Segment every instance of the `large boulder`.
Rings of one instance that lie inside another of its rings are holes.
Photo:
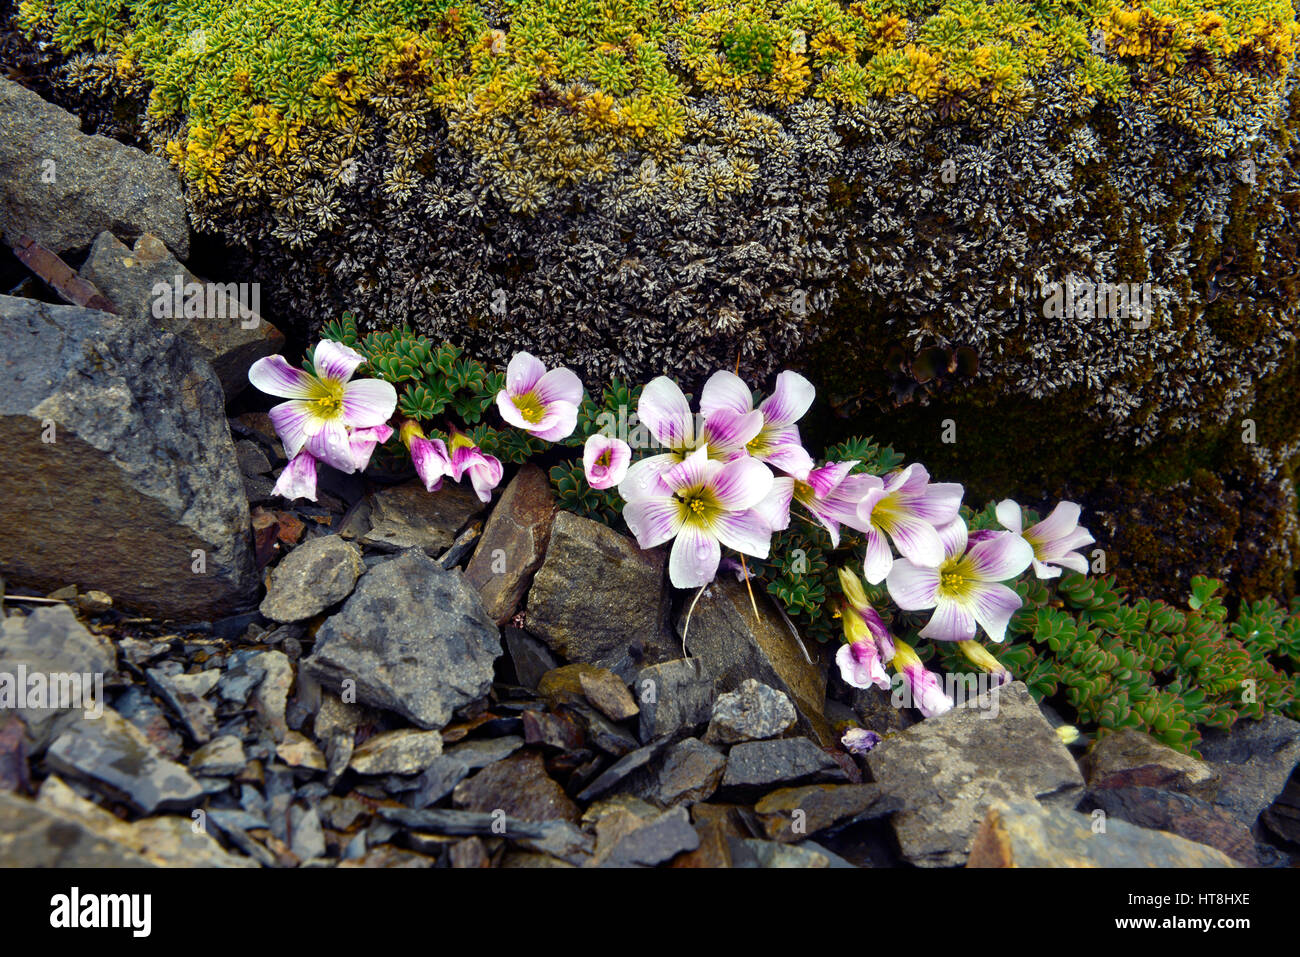
[[[379,564],[366,573],[340,612],[329,618],[318,632],[313,654],[302,663],[305,671],[333,691],[355,690],[356,702],[396,712],[425,729],[439,729],[448,723],[454,710],[486,696],[492,682],[494,661],[501,653],[499,631],[459,569],[445,569],[417,547]]]
[[[643,666],[681,657],[665,626],[669,603],[664,582],[664,550],[640,550],[635,541],[596,522],[562,510],[555,515],[546,557],[528,594],[526,629],[546,642],[554,652],[572,661],[588,662],[608,669],[629,682]]]
[[[957,708],[885,738],[866,758],[873,780],[902,803],[892,822],[901,852],[908,861],[919,866],[959,866],[965,862],[976,831],[995,801],[1040,801],[1073,804],[1084,783],[1075,761],[1043,716],[1023,682],[997,687]]]
[[[72,583],[105,591],[117,602],[162,617],[198,619],[244,611],[254,603],[256,586],[249,513],[231,436],[223,414],[224,396],[214,373],[180,338],[139,321],[92,310],[0,296],[0,317],[8,339],[0,361],[0,487],[8,491],[0,497],[0,571],[11,584],[48,590]]]
[[[155,234],[182,259],[189,255],[189,227],[179,179],[166,161],[106,137],[81,133],[80,119],[13,82],[0,77],[0,179],[5,188],[0,193],[0,232],[11,244],[24,234],[56,252],[87,248],[105,227],[132,239],[147,231]]]
[[[119,314],[143,320],[183,336],[214,369],[229,401],[249,386],[248,370],[256,360],[281,350],[285,337],[260,315],[260,286],[249,283],[211,283],[192,274],[172,253],[164,242],[152,233],[145,233],[129,248],[110,232],[104,231],[97,237],[79,274],[98,288],[116,307]]]
[[[798,729],[816,737],[824,746],[832,743],[834,736],[824,716],[827,670],[805,656],[798,639],[762,590],[755,587],[752,598],[746,584],[724,576],[710,585],[691,609],[691,602],[685,603],[676,625],[691,656],[698,657],[706,674],[715,680],[718,693],[735,692],[752,679],[786,694],[798,706]]]

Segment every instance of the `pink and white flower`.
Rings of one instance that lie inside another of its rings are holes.
[[[313,352],[314,375],[292,366],[281,356],[270,356],[255,361],[248,374],[250,382],[265,393],[290,399],[270,409],[270,418],[284,445],[287,455],[293,460],[304,447],[316,459],[348,473],[358,470],[358,451],[353,448],[350,432],[383,426],[396,409],[396,391],[390,383],[379,379],[351,380],[355,371],[365,360],[361,354],[346,346],[330,340],[322,340]],[[361,449],[367,462],[370,456],[363,443]]]
[[[963,493],[962,485],[954,483],[931,483],[924,467],[917,463],[887,477],[879,486],[868,489],[857,508],[857,517],[867,537],[864,571],[865,579],[873,585],[885,580],[893,564],[893,555],[885,535],[891,539],[901,554],[915,565],[935,567],[943,557],[942,546],[936,529],[956,519]]]
[[[895,653],[894,643],[880,615],[870,604],[860,581],[852,571],[841,567],[838,574],[845,602],[841,612],[847,642],[838,649],[836,659],[843,680],[852,687],[865,688],[874,685],[882,689],[889,688],[890,680],[883,666]]]
[[[846,731],[842,736],[840,742],[847,752],[854,754],[863,754],[868,752],[881,742],[882,738],[877,732],[859,727],[854,727]]]
[[[1030,565],[1034,554],[1026,541],[1008,531],[970,544],[965,522],[957,518],[938,531],[941,541],[942,559],[936,567],[921,566],[904,557],[895,562],[887,579],[887,587],[891,597],[902,610],[915,611],[934,608],[932,618],[919,633],[922,637],[946,641],[968,641],[975,637],[978,623],[993,641],[1002,642],[1010,618],[1021,605],[1021,600],[1015,591],[1001,582],[1018,576]]]
[[[699,424],[679,386],[666,376],[660,376],[648,383],[641,393],[637,410],[640,424],[645,427],[658,443],[669,451],[641,459],[631,467],[619,486],[619,494],[628,502],[650,495],[662,498],[665,490],[659,478],[664,471],[683,461],[698,449],[704,449],[709,458],[724,462],[746,456],[746,445],[757,436],[763,425],[763,414],[756,410],[744,414],[731,409],[718,409]]]
[[[406,420],[402,425],[400,433],[401,440],[408,447],[416,472],[428,492],[435,492],[440,490],[443,478],[452,474],[451,458],[447,450],[446,444],[440,439],[428,439],[418,424],[412,420]]]
[[[545,441],[556,442],[569,436],[576,426],[579,406],[582,400],[583,386],[576,374],[564,367],[548,371],[543,363],[527,352],[514,355],[507,368],[506,385],[497,395],[498,410],[506,422]]]
[[[997,504],[996,515],[1002,525],[1028,542],[1034,553],[1032,564],[1037,578],[1044,579],[1058,577],[1067,568],[1086,575],[1088,568],[1087,559],[1077,549],[1096,541],[1089,531],[1079,526],[1080,506],[1071,502],[1060,502],[1048,517],[1022,532],[1023,516],[1020,506],[1008,498]]]
[[[469,436],[453,428],[451,433],[450,450],[450,474],[453,480],[459,482],[464,475],[468,474],[473,488],[481,501],[486,503],[491,500],[492,491],[500,482],[503,476],[503,465],[497,458],[482,451]]]
[[[805,378],[794,371],[783,371],[777,378],[773,393],[759,404],[758,410],[762,415],[762,425],[758,432],[746,445],[747,453],[799,479],[805,479],[815,463],[803,447],[796,422],[807,412],[815,397],[815,387]],[[754,411],[751,390],[735,373],[723,370],[714,373],[706,383],[701,394],[700,409],[706,421],[716,413],[725,410],[743,418]]]
[[[358,471],[362,471],[367,467],[376,447],[391,438],[394,430],[386,424],[376,426],[352,430],[349,435],[354,461]]]
[[[903,641],[897,641],[894,665],[902,681],[907,696],[902,703],[918,708],[925,717],[933,717],[951,710],[954,706],[954,702],[943,689],[942,683],[937,675],[927,669],[911,647]]]
[[[856,507],[868,490],[881,484],[879,477],[867,474],[849,475],[857,460],[827,464],[810,471],[803,480],[788,476],[775,478],[772,491],[759,508],[776,532],[789,527],[791,506],[795,501],[828,530],[834,548],[839,546],[841,524],[857,529],[861,524]]]
[[[280,475],[273,489],[273,494],[282,496],[288,499],[306,498],[312,501],[317,501],[317,462],[313,455],[305,449],[301,449],[290,461]]]
[[[769,492],[773,479],[770,469],[748,455],[725,463],[709,458],[708,450],[702,446],[681,462],[666,469],[660,477],[664,492],[652,491],[626,504],[622,515],[643,550],[674,540],[669,560],[669,579],[676,588],[700,587],[713,580],[718,569],[723,545],[745,554],[767,558],[772,530],[754,508]]]
[[[599,433],[595,433],[588,437],[584,445],[583,460],[584,473],[588,484],[592,489],[601,490],[609,488],[621,482],[627,473],[631,457],[631,447],[621,439]]]

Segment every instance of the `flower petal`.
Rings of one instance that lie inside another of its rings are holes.
[[[360,429],[354,429],[349,436],[354,461],[358,471],[363,471],[368,465],[373,452],[377,445],[387,441],[393,435],[393,429],[386,424]]]
[[[541,402],[548,406],[558,403],[572,405],[575,410],[582,400],[583,392],[582,382],[574,372],[566,368],[557,368],[545,373],[536,384],[535,391]]]
[[[864,576],[868,582],[874,585],[884,581],[890,574],[894,563],[892,551],[884,534],[878,530],[873,528],[866,533],[866,548],[864,562]]]
[[[843,482],[854,466],[859,463],[857,459],[845,462],[833,462],[810,471],[806,480],[818,498],[823,498],[827,496]],[[877,478],[876,483],[881,481]]]
[[[304,448],[319,460],[345,473],[352,473],[358,469],[347,430],[340,419],[335,418],[325,422],[318,432],[308,438]]]
[[[637,539],[639,546],[643,549],[653,548],[667,541],[677,535],[683,524],[682,510],[673,500],[665,498],[647,498],[626,504],[622,514],[629,529]]]
[[[719,541],[698,528],[683,524],[674,542],[669,559],[669,577],[673,586],[679,588],[695,588],[707,584],[715,577],[721,556]]]
[[[764,457],[769,464],[801,480],[806,479],[810,474],[815,464],[811,456],[799,442],[796,430],[794,441],[777,443]]]
[[[534,428],[533,423],[528,422],[519,411],[514,398],[507,389],[502,389],[496,395],[496,404],[499,412],[506,423],[525,432]]]
[[[966,552],[969,538],[966,523],[958,517],[947,524],[936,529],[944,548],[945,557],[952,558],[961,555]]]
[[[972,568],[972,577],[987,581],[1003,581],[1017,576],[1028,568],[1034,557],[1032,547],[1021,536],[1011,532],[1005,532],[990,538],[982,540],[972,545],[964,560]]]
[[[292,458],[279,477],[273,489],[273,494],[282,496],[289,499],[304,498],[317,501],[316,488],[317,483],[316,460],[308,451],[301,451]]]
[[[976,620],[994,642],[1003,642],[1009,620],[1021,606],[1021,599],[1013,590],[1004,585],[991,583],[982,583],[975,586],[971,610]]]
[[[723,370],[714,373],[705,384],[701,393],[700,410],[706,419],[714,413],[722,409],[726,409],[743,416],[753,410],[752,394],[750,388],[734,373]]]
[[[694,421],[688,402],[678,385],[664,375],[653,380],[644,387],[638,405],[639,420],[663,445],[671,449],[683,448],[694,444]]]
[[[551,406],[554,415],[549,415],[534,427],[533,435],[538,439],[549,442],[557,442],[568,437],[576,427],[578,415],[578,405],[565,402],[557,402]],[[554,417],[554,424],[548,425],[548,421]]]
[[[324,380],[347,383],[357,368],[365,362],[365,358],[357,351],[341,343],[332,340],[324,339],[317,346],[313,353],[312,361],[318,377]]]
[[[410,452],[417,474],[429,492],[437,491],[441,486],[443,477],[450,474],[450,460],[445,443],[439,439],[430,440],[422,436],[413,436],[410,443]]]
[[[888,526],[890,536],[900,553],[915,564],[924,566],[937,567],[944,559],[945,555],[943,542],[933,525],[922,519],[903,513],[892,517]]]
[[[961,641],[974,639],[976,631],[976,618],[970,609],[951,599],[939,598],[930,620],[919,632],[920,636],[934,640],[945,641]]]
[[[760,404],[759,408],[768,422],[780,425],[793,424],[807,412],[815,398],[815,387],[803,376],[795,372],[787,370],[782,372],[777,378],[773,393]]]
[[[709,459],[707,450],[701,447],[676,464],[661,472],[661,479],[671,490],[676,491],[703,487],[709,485],[722,467],[722,463]]]
[[[1073,531],[1077,527],[1081,511],[1079,504],[1067,501],[1059,503],[1048,517],[1030,528],[1027,532],[1027,537],[1041,541],[1050,541],[1063,537]]]
[[[958,514],[964,494],[963,485],[956,483],[930,483],[921,495],[910,503],[910,511],[917,517],[926,521],[936,528],[953,520]]]
[[[275,405],[269,412],[269,418],[285,449],[286,455],[291,459],[295,457],[306,442],[308,437],[307,429],[308,423],[316,419],[312,406],[301,400],[292,400]]]
[[[618,493],[625,501],[629,502],[648,497],[662,497],[671,494],[671,490],[663,480],[662,476],[665,471],[677,464],[678,458],[669,452],[644,458],[631,465],[626,475],[618,485]]]
[[[710,486],[722,507],[730,511],[742,511],[754,507],[770,492],[774,479],[771,470],[761,462],[751,457],[743,457],[727,463],[721,467],[713,477]]]
[[[768,557],[771,542],[772,530],[756,510],[724,513],[713,520],[711,529],[721,544],[736,551],[759,558]]]
[[[744,454],[745,446],[758,435],[763,426],[762,412],[754,411],[743,415],[727,409],[720,409],[715,412],[705,421],[701,431],[701,438],[707,443],[710,453],[724,458]]]
[[[908,611],[924,610],[935,606],[938,599],[940,575],[937,569],[917,566],[906,559],[899,559],[893,563],[886,582],[887,588],[892,599],[901,609]]]
[[[532,391],[538,382],[546,373],[546,367],[540,360],[526,352],[520,352],[511,359],[507,367],[505,391],[511,395],[518,396]]]
[[[1004,528],[1016,533],[1021,533],[1023,529],[1023,517],[1021,507],[1014,500],[1006,499],[999,502],[996,507],[995,512],[998,521]]]
[[[250,368],[248,374],[249,381],[261,391],[274,396],[295,399],[304,399],[316,397],[319,392],[319,383],[306,371],[292,366],[281,355],[273,355],[256,360]]]
[[[394,386],[385,380],[377,379],[365,379],[347,383],[345,387],[343,401],[343,415],[346,424],[354,428],[365,428],[384,424],[394,413],[397,403],[397,395]]]
[[[782,531],[789,527],[791,520],[790,511],[795,481],[789,477],[779,477],[774,479],[770,492],[753,508],[772,531]],[[831,534],[833,539],[838,538],[837,531]]]

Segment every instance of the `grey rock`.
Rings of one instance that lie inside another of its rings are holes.
[[[773,740],[744,742],[733,746],[728,754],[726,770],[722,782],[722,788],[748,789],[802,783],[839,781],[846,780],[845,773],[831,756],[807,738],[789,738]]]
[[[326,845],[320,820],[316,809],[311,807],[304,808],[295,804],[289,810],[289,824],[291,837],[290,848],[294,855],[303,861],[324,857]]]
[[[246,476],[266,476],[272,471],[272,464],[263,446],[258,442],[248,439],[240,439],[235,442],[237,460],[242,474]]]
[[[218,376],[228,402],[249,387],[247,372],[256,360],[281,351],[285,337],[259,314],[260,295],[248,284],[206,282],[193,274],[174,257],[162,239],[145,232],[130,249],[109,231],[98,235],[80,275],[94,285],[116,306],[119,314],[157,325],[187,340],[198,356],[209,363]],[[170,290],[159,300],[162,285]],[[177,303],[176,290],[178,279],[181,298]]]
[[[337,695],[326,692],[322,694],[321,704],[313,725],[313,733],[316,741],[325,754],[328,768],[327,782],[332,786],[350,763],[354,748],[356,732],[361,719],[362,709],[342,701]]]
[[[688,811],[683,807],[678,807],[664,812],[622,836],[600,860],[598,866],[605,867],[650,867],[667,861],[680,853],[691,851],[699,846],[699,836],[691,825]]]
[[[79,118],[9,80],[0,78],[0,181],[6,184],[0,196],[0,232],[11,243],[24,233],[57,252],[86,248],[108,224],[131,237],[147,231],[159,235],[182,259],[189,254],[189,227],[179,178],[165,160],[103,136],[82,134]],[[53,183],[45,173],[51,168],[45,161],[53,160]]]
[[[1204,798],[1212,798],[1219,788],[1219,774],[1209,765],[1162,744],[1147,733],[1131,728],[1126,728],[1103,735],[1091,747],[1083,763],[1089,788],[1094,789],[1113,788],[1154,787],[1177,791]]]
[[[180,718],[191,738],[198,744],[206,743],[211,739],[216,727],[215,706],[203,697],[215,687],[220,678],[220,671],[215,669],[196,675],[177,674],[172,676],[162,669],[148,669],[146,675],[149,685]]]
[[[487,613],[502,625],[515,614],[536,572],[542,563],[550,536],[556,501],[548,476],[536,465],[526,464],[509,483],[491,512],[476,550],[466,569],[467,580],[480,592]]]
[[[686,738],[668,750],[656,775],[653,800],[664,806],[681,804],[685,805],[708,800],[719,787],[727,761],[720,752],[694,738]]]
[[[891,821],[903,855],[909,862],[922,866],[958,866],[966,860],[974,834],[992,804],[998,800],[1042,799],[1073,805],[1084,783],[1073,757],[1048,724],[1023,683],[1014,682],[972,699],[966,704],[886,738],[865,756],[874,780],[903,804]]]
[[[1197,843],[1216,848],[1244,866],[1254,867],[1262,864],[1251,829],[1226,810],[1187,794],[1151,787],[1111,787],[1089,792],[1079,807],[1080,811],[1100,810],[1106,812],[1107,820],[1118,819],[1140,827],[1164,831]]]
[[[438,731],[418,731],[406,729],[381,733],[368,739],[353,750],[350,766],[360,774],[416,774],[425,770],[435,758],[442,754],[442,737]]]
[[[754,679],[746,679],[736,691],[720,695],[713,707],[706,740],[727,744],[776,737],[795,725],[797,718],[796,709],[787,695]]]
[[[1064,807],[1045,807],[1029,798],[1011,801],[999,800],[990,806],[974,838],[966,867],[1029,867],[1174,868],[1235,867],[1236,863],[1222,852],[1165,832],[1138,827],[1118,819],[1107,819],[1104,832],[1094,829],[1092,818]]]
[[[86,697],[94,698],[97,674],[101,692],[104,677],[115,670],[116,657],[112,642],[88,631],[65,604],[36,608],[26,616],[14,615],[0,619],[0,675],[7,676],[0,679],[0,713],[12,710],[19,715],[35,748],[44,748],[55,730],[57,720],[70,711],[58,708],[18,707],[21,691],[32,691],[31,676],[80,676],[77,680],[85,707],[71,710],[83,714],[94,707]],[[30,695],[23,695],[28,704],[37,703]]]
[[[827,679],[826,669],[807,660],[795,636],[766,595],[756,590],[754,597],[760,613],[756,621],[748,588],[728,576],[715,581],[703,592],[690,615],[689,629],[685,626],[690,604],[682,610],[677,623],[678,634],[686,632],[685,643],[691,656],[699,659],[706,674],[714,680],[719,693],[735,691],[751,678],[782,692],[792,699],[799,712],[798,729],[826,746],[833,743],[834,735],[824,716]]]
[[[463,763],[473,771],[505,759],[524,745],[524,739],[514,734],[500,737],[465,741],[457,744],[446,751],[447,756]]]
[[[354,681],[357,701],[396,712],[424,729],[439,729],[449,721],[453,711],[486,695],[492,682],[494,660],[501,652],[498,628],[487,615],[476,592],[467,585],[460,570],[445,570],[419,549],[411,549],[369,571],[339,613],[328,619],[318,632],[314,653],[302,663],[305,670],[327,687],[338,692],[344,680]]]
[[[417,480],[400,485],[381,489],[370,496],[369,529],[361,539],[366,546],[396,551],[419,547],[433,558],[452,546],[459,531],[486,507],[467,485],[445,482],[437,494],[430,494]]]
[[[537,572],[527,598],[526,629],[544,641],[557,654],[572,662],[584,662],[607,668],[629,682],[642,666],[675,658],[678,652],[666,632],[667,598],[664,581],[664,555],[662,550],[641,550],[634,541],[599,523],[560,509],[555,516],[545,560]]]
[[[1208,731],[1199,747],[1203,758],[1220,773],[1221,783],[1214,801],[1253,828],[1259,816],[1282,792],[1290,776],[1300,762],[1300,722],[1275,714],[1269,714],[1261,721],[1241,720],[1228,732]]]
[[[183,737],[176,732],[162,710],[144,686],[134,685],[125,690],[115,701],[115,710],[144,734],[151,744],[163,755],[174,760],[180,758],[184,749]]]
[[[632,685],[640,706],[639,733],[642,740],[647,741],[682,730],[694,731],[708,724],[714,702],[714,681],[702,672],[699,659],[678,659],[650,666],[640,671]]]
[[[577,795],[580,801],[588,801],[608,792],[621,783],[631,775],[648,765],[663,749],[667,743],[667,739],[660,739],[626,755],[611,765]]]
[[[271,620],[284,623],[303,621],[313,617],[345,599],[352,591],[364,569],[359,548],[336,535],[327,535],[310,539],[297,546],[272,569],[266,595],[260,606],[261,613]]]
[[[289,692],[294,680],[294,672],[290,660],[283,652],[273,650],[264,652],[249,660],[250,667],[263,673],[263,677],[253,696],[253,706],[276,742],[283,741],[288,731],[286,710]]]
[[[521,629],[507,627],[502,629],[502,635],[506,650],[514,667],[517,680],[522,687],[535,691],[543,675],[557,667],[557,662],[545,644]]]
[[[413,809],[425,808],[452,793],[453,789],[470,774],[471,769],[467,763],[450,754],[446,754],[434,759],[419,777],[418,786],[404,801]]]
[[[232,776],[243,770],[247,760],[241,739],[230,735],[225,735],[214,739],[195,751],[189,762],[190,771],[194,774],[199,775]]]
[[[832,855],[810,842],[806,842],[802,845],[780,843],[758,839],[733,838],[729,840],[734,867],[740,868],[807,868],[816,869],[832,867]]]
[[[155,866],[132,848],[97,832],[77,819],[40,807],[33,801],[24,797],[0,792],[0,866],[30,868],[138,868]]]
[[[253,607],[257,583],[252,551],[249,510],[223,409],[224,397],[212,369],[176,336],[141,322],[97,311],[0,296],[0,320],[8,335],[0,361],[0,446],[7,450],[0,468],[0,487],[31,488],[31,495],[0,496],[0,523],[9,530],[0,541],[0,572],[9,582],[46,590],[70,582],[107,591],[120,603],[159,617],[197,618],[226,616]]]
[[[144,814],[151,814],[161,809],[177,809],[190,807],[201,797],[202,789],[183,767],[160,756],[140,731],[111,709],[106,709],[100,719],[82,721],[60,735],[47,751],[47,761],[52,770],[65,777],[78,779],[116,799],[125,801]]]

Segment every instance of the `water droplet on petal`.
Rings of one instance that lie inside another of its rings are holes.
[[[702,560],[708,557],[710,550],[706,544],[701,544],[697,546],[697,558]]]

